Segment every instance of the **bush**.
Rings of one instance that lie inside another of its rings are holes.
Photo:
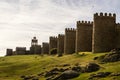
[[[57,48],[54,48],[50,50],[50,54],[53,55],[57,54]]]

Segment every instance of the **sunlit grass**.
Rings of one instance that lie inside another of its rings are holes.
[[[112,63],[101,64],[97,61],[94,61],[93,58],[97,56],[100,56],[105,54],[107,53],[98,53],[94,54],[90,52],[82,52],[78,54],[67,55],[63,55],[62,57],[53,56],[49,56],[45,55],[46,56],[34,55],[23,55],[15,56],[1,57],[0,60],[0,80],[20,80],[20,76],[23,75],[36,75],[42,72],[47,71],[48,71],[54,67],[58,65],[66,64],[70,64],[72,66],[78,63],[82,66],[84,66],[88,63],[90,62],[94,62],[100,65],[101,67],[101,69],[99,71],[95,72],[92,73],[102,72],[100,71],[107,72],[105,71],[114,72],[120,72],[120,62],[116,62]],[[72,80],[87,80],[90,74],[93,74],[91,73],[82,73],[80,76]],[[99,80],[112,80],[113,77],[108,77],[106,78],[102,78]],[[41,78],[40,80],[45,80],[45,78]],[[119,80],[120,78],[120,77],[115,77]]]

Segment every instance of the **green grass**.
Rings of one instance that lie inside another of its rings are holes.
[[[80,76],[74,79],[71,80],[87,80],[90,74],[100,72],[102,71],[107,72],[105,71],[114,72],[120,72],[120,62],[116,62],[103,64],[99,64],[99,62],[93,60],[94,57],[103,55],[106,53],[101,53],[93,54],[90,52],[82,52],[78,54],[66,55],[62,56],[64,57],[50,56],[46,56],[48,55],[43,56],[35,55],[22,55],[14,56],[0,57],[0,80],[21,80],[20,76],[23,75],[36,75],[42,72],[48,71],[52,69],[53,67],[57,66],[58,68],[62,66],[59,66],[65,64],[70,64],[72,66],[76,64],[77,63],[81,64],[81,66],[85,66],[87,63],[92,62],[98,63],[101,67],[102,68],[98,71],[90,73],[84,73],[80,74]],[[96,80],[113,80],[113,77],[107,77],[105,78],[101,78]],[[115,76],[116,80],[120,80],[120,77],[116,77]],[[40,80],[45,80],[44,76],[43,78],[40,78]],[[85,53],[85,55],[83,56],[80,55],[83,53]],[[43,69],[44,68],[46,69]]]

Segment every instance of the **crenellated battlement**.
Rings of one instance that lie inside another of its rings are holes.
[[[120,25],[120,23],[116,23],[116,25]]]
[[[118,30],[119,29],[120,31],[120,23],[116,23],[116,29]]]
[[[107,17],[112,18],[116,18],[116,14],[115,13],[111,14],[113,13],[105,13],[99,12],[101,13],[96,13],[95,12],[94,17]]]
[[[64,37],[66,35],[62,34],[58,34],[59,37]]]
[[[41,44],[50,44],[48,42],[44,42]]]
[[[91,21],[77,21],[77,25],[93,25],[93,22]]]
[[[50,36],[50,40],[58,39],[57,38],[57,36]]]
[[[65,31],[68,32],[75,32],[77,30],[74,28],[65,28]]]

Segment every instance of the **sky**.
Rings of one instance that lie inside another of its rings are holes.
[[[15,50],[16,47],[27,47],[28,50],[29,48],[31,43],[31,39],[35,36],[36,36],[39,42],[39,44],[42,44],[42,42],[49,42],[49,36],[56,36],[59,34],[64,34],[65,27],[66,28],[76,28],[76,21],[82,20],[89,21],[93,21],[93,14],[97,12],[99,13],[101,12],[106,13],[104,12],[111,13],[116,13],[117,17],[117,23],[120,22],[120,18],[119,20],[120,14],[120,0],[0,0],[0,56],[2,56],[6,55],[6,50],[7,48],[11,48]]]

